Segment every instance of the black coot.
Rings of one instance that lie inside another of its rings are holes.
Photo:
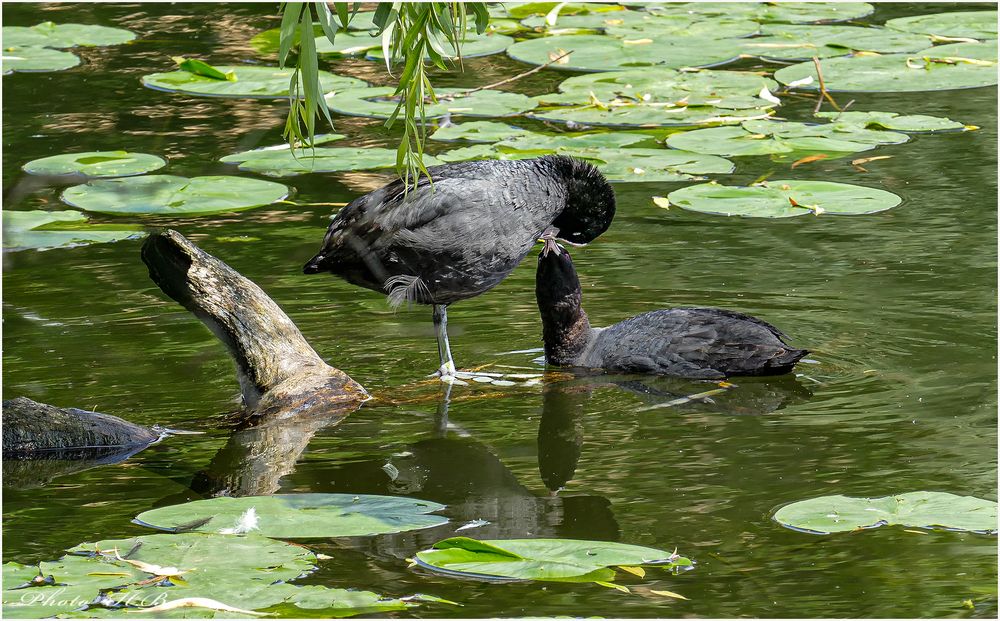
[[[407,302],[432,305],[441,365],[439,373],[443,378],[455,375],[447,335],[447,305],[481,294],[496,286],[520,263],[545,231],[573,244],[586,244],[608,229],[615,212],[615,194],[604,176],[590,164],[564,156],[547,156],[520,161],[477,161],[430,167],[431,178],[422,177],[417,187],[404,192],[404,183],[398,180],[357,199],[340,211],[328,228],[321,250],[304,266],[304,274],[331,272],[354,284],[387,294],[394,307]]]
[[[675,308],[648,312],[605,328],[592,328],[581,304],[581,287],[570,254],[549,237],[537,261],[536,296],[542,319],[545,356],[549,364],[603,369],[617,372],[667,375],[696,379],[721,379],[727,376],[746,375],[774,375],[788,372],[809,351],[790,347],[784,341],[785,336],[775,327],[757,318],[728,310],[709,308]]]

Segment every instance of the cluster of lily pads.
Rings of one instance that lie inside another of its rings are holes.
[[[66,188],[61,195],[62,202],[88,212],[114,216],[146,216],[184,217],[238,211],[269,204],[287,197],[290,190],[286,186],[268,181],[232,176],[205,176],[190,178],[172,175],[146,175],[165,166],[168,162],[155,155],[122,151],[105,151],[63,154],[30,161],[21,168],[29,174],[88,181]],[[39,210],[5,211],[3,215],[4,235],[3,245],[6,250],[62,248],[141,237],[145,234],[140,226],[120,224],[92,224],[86,214],[74,210],[52,211]]]
[[[135,39],[135,34],[128,30],[94,25],[72,24],[56,24],[52,22],[44,22],[31,27],[3,26],[2,31],[3,48],[2,55],[2,71],[4,75],[16,72],[47,72],[67,69],[79,65],[81,59],[74,54],[64,50],[68,48],[118,45]]]
[[[7,618],[72,617],[123,617],[135,612],[184,617],[220,614],[343,617],[403,610],[421,603],[459,604],[430,595],[418,594],[389,598],[367,591],[296,584],[332,557],[315,553],[306,546],[283,540],[370,536],[436,527],[447,523],[446,517],[435,514],[445,506],[418,499],[385,496],[334,494],[295,494],[238,498],[221,497],[154,509],[141,514],[133,521],[166,533],[79,544],[57,561],[28,565],[10,562],[3,565],[3,613]],[[676,573],[693,567],[691,560],[658,549],[608,542],[545,539],[484,541],[454,536],[416,554],[413,564],[442,575],[496,581],[527,580],[594,583],[627,591],[626,587],[615,583],[615,566],[644,577],[642,566],[657,566]],[[661,591],[665,596],[681,597],[671,591]]]

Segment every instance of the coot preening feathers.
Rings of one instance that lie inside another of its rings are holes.
[[[542,319],[545,356],[549,364],[603,369],[616,372],[667,375],[696,379],[721,379],[728,376],[747,375],[772,375],[786,373],[809,351],[790,347],[784,341],[785,336],[775,327],[757,318],[728,310],[709,308],[675,308],[648,312],[605,328],[592,328],[581,304],[581,287],[570,254],[549,237],[539,257],[536,278],[536,296]]]
[[[329,227],[321,249],[304,267],[305,274],[331,272],[354,284],[388,294],[390,304],[416,303],[432,305],[441,363],[440,376],[453,376],[455,369],[447,339],[447,305],[481,294],[500,283],[527,255],[543,232],[556,233],[559,238],[573,244],[586,244],[608,229],[615,212],[615,194],[604,176],[589,163],[563,156],[546,156],[541,158],[512,161],[474,161],[431,167],[417,185],[406,190],[401,179],[356,199],[339,212]]]

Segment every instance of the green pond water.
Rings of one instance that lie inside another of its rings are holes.
[[[985,535],[892,528],[820,537],[781,528],[769,516],[782,504],[828,494],[872,497],[925,489],[997,499],[996,319],[997,89],[853,96],[855,109],[942,115],[982,127],[976,132],[914,135],[910,142],[862,154],[891,156],[857,172],[844,158],[790,168],[765,157],[736,158],[737,171],[719,180],[742,185],[762,177],[842,181],[886,189],[904,198],[896,209],[866,217],[803,217],[781,220],[726,218],[658,208],[650,201],[686,184],[617,184],[619,213],[607,234],[573,254],[584,285],[584,304],[595,326],[670,305],[720,306],[753,314],[776,324],[812,353],[794,376],[735,380],[737,386],[709,402],[639,411],[713,386],[665,379],[599,376],[518,388],[456,387],[447,409],[436,385],[411,386],[438,366],[428,307],[391,312],[382,296],[330,277],[303,277],[299,268],[318,248],[333,207],[275,205],[234,214],[176,220],[93,217],[99,223],[133,222],[176,229],[253,280],[281,305],[321,355],[384,399],[367,404],[338,425],[309,429],[291,426],[274,436],[231,435],[222,415],[238,408],[234,366],[215,336],[150,282],[136,241],[3,254],[3,395],[111,413],[135,421],[206,433],[170,438],[122,462],[59,475],[60,464],[4,467],[3,560],[48,561],[79,542],[149,533],[128,520],[149,508],[250,490],[408,495],[447,504],[448,526],[400,535],[318,542],[313,548],[333,557],[304,582],[400,595],[422,592],[460,601],[464,608],[428,604],[393,616],[828,617],[996,617],[997,539]],[[223,5],[175,4],[4,4],[4,25],[29,25],[46,20],[121,26],[140,34],[132,45],[78,50],[85,62],[69,71],[3,77],[4,209],[60,209],[59,188],[19,170],[28,160],[70,151],[129,149],[169,158],[169,175],[237,174],[217,157],[279,141],[286,101],[195,98],[142,88],[139,76],[171,68],[170,56],[198,56],[219,65],[258,61],[249,37],[278,24],[273,4]],[[645,578],[620,578],[632,595],[590,584],[490,584],[462,581],[409,568],[405,559],[476,518],[491,523],[459,533],[481,538],[560,537],[611,540],[679,551],[697,562],[696,568],[675,578],[651,569]],[[537,370],[540,345],[533,255],[502,284],[485,295],[453,306],[449,315],[453,349],[459,366],[510,365]],[[299,202],[347,202],[391,179],[385,171],[308,175],[286,179]],[[479,86],[525,71],[526,66],[500,55],[464,61],[465,73],[435,77],[441,86]],[[376,120],[338,117],[335,125],[352,146],[395,146],[399,136]],[[321,67],[386,85],[385,66],[359,59],[321,63]],[[510,86],[529,95],[549,92],[568,74],[544,70]],[[868,22],[941,10],[941,5],[881,5]],[[793,120],[808,120],[814,100],[790,98],[779,114]],[[281,447],[286,459],[254,460],[248,447]],[[648,589],[679,591],[688,602],[650,595]],[[744,68],[775,66],[745,60]]]

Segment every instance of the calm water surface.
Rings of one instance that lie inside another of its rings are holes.
[[[982,127],[977,132],[919,136],[876,153],[893,156],[858,172],[844,158],[795,168],[760,157],[740,158],[729,183],[749,183],[760,177],[834,180],[883,188],[904,197],[901,207],[858,218],[732,219],[657,208],[649,200],[683,184],[618,185],[619,212],[613,227],[593,245],[573,252],[584,286],[584,303],[596,326],[668,305],[713,305],[752,313],[780,326],[814,354],[797,376],[745,380],[710,403],[640,411],[645,406],[706,389],[704,384],[622,377],[581,378],[519,389],[456,388],[447,409],[436,386],[411,386],[437,364],[428,308],[392,313],[381,296],[334,279],[302,276],[299,267],[317,249],[332,209],[326,206],[276,206],[209,218],[136,220],[151,227],[174,227],[263,287],[288,312],[320,354],[380,396],[336,427],[285,430],[280,439],[229,435],[221,416],[236,409],[237,388],[231,362],[215,337],[150,282],[136,241],[52,251],[7,253],[3,260],[3,395],[103,411],[143,423],[203,431],[206,435],[174,437],[125,461],[68,474],[7,466],[3,508],[4,560],[44,561],[83,541],[148,533],[128,520],[149,508],[241,489],[410,495],[446,503],[452,523],[436,530],[389,537],[322,542],[317,548],[335,557],[307,581],[401,595],[423,591],[462,602],[466,607],[423,606],[404,616],[691,616],[862,617],[996,616],[997,539],[951,532],[912,533],[896,527],[823,538],[786,530],[769,519],[781,504],[826,494],[869,496],[930,489],[996,499],[996,117],[996,88],[935,93],[856,95],[855,109],[941,115]],[[246,43],[254,33],[277,25],[272,3],[254,5],[4,4],[5,25],[30,25],[47,19],[123,26],[140,34],[134,45],[79,50],[84,64],[68,71],[3,77],[4,209],[60,209],[59,191],[19,171],[31,159],[70,151],[126,149],[169,157],[168,175],[235,174],[219,156],[279,141],[287,104],[281,102],[192,98],[142,88],[139,76],[171,68],[171,55],[195,55],[219,64],[263,61]],[[674,578],[651,571],[629,595],[592,585],[496,585],[461,582],[406,568],[405,558],[479,517],[492,523],[469,534],[480,537],[571,537],[619,541],[681,551],[698,562],[695,570]],[[499,364],[540,369],[533,353],[506,353],[540,347],[540,325],[533,294],[533,258],[489,294],[454,306],[448,318],[459,365]],[[386,174],[343,173],[289,178],[299,203],[347,201],[388,181]],[[441,85],[478,86],[525,70],[519,63],[497,56],[466,61],[464,75],[439,77]],[[358,146],[394,146],[399,136],[372,119],[336,118],[337,129]],[[287,446],[287,463],[256,469],[241,447],[257,440]],[[380,66],[359,59],[327,63],[334,71],[388,84]],[[544,71],[510,86],[530,95],[551,91],[566,74]],[[882,5],[868,22],[943,9],[940,5]],[[812,101],[800,100],[780,109],[791,120],[807,120]],[[681,592],[689,602],[648,595],[648,588]],[[401,472],[393,481],[382,467],[388,462]]]

